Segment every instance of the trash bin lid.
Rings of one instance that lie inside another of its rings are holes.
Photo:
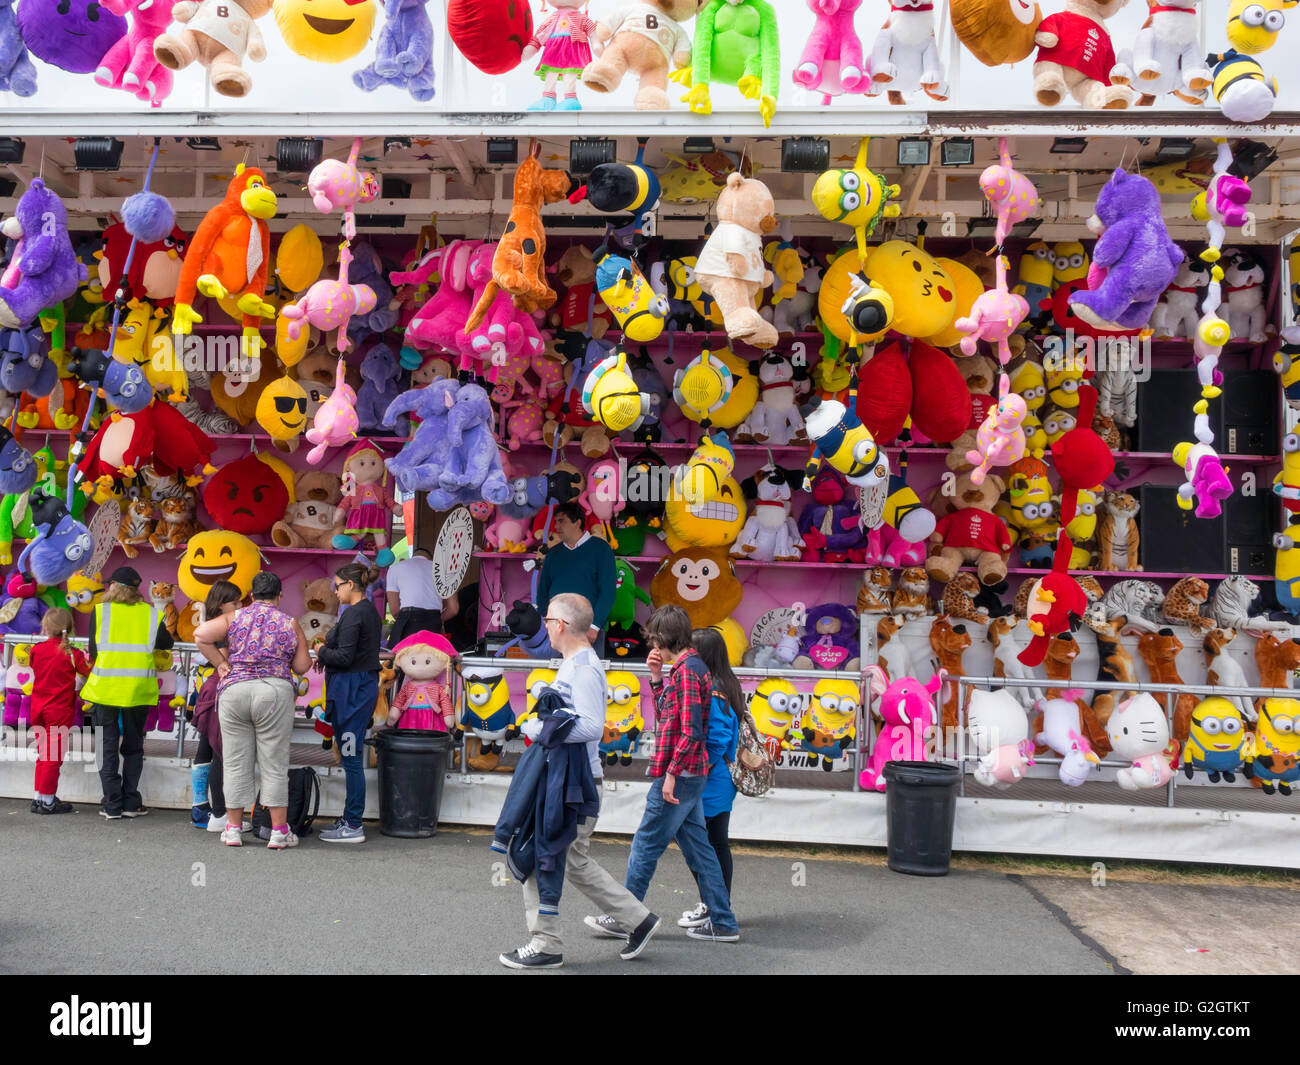
[[[884,775],[887,783],[899,783],[912,786],[947,787],[955,786],[960,781],[960,769],[955,765],[937,762],[901,761],[887,761],[884,767]]]
[[[383,729],[374,733],[366,742],[374,745],[376,749],[403,753],[430,754],[447,752],[451,745],[451,737],[449,733],[430,730],[414,729]]]

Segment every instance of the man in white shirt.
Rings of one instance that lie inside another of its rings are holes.
[[[552,686],[567,700],[579,719],[568,733],[567,743],[586,743],[593,775],[599,783],[603,776],[599,746],[605,726],[606,686],[604,669],[587,636],[592,622],[592,606],[584,596],[562,592],[551,599],[544,620],[552,647],[564,658]],[[589,817],[579,825],[577,837],[566,852],[565,880],[617,921],[619,927],[635,929],[619,954],[626,961],[638,956],[660,926],[660,919],[588,855],[596,818]],[[564,963],[557,916],[541,916],[536,876],[531,876],[523,885],[527,925],[533,939],[525,946],[499,957],[503,964],[514,969],[557,968]],[[530,739],[540,732],[541,723],[535,719],[523,727],[528,736],[530,724],[537,726]]]
[[[457,615],[459,602],[454,598],[444,604],[436,589],[430,550],[415,547],[410,558],[393,563],[386,572],[386,597],[388,609],[395,618],[389,637],[389,646],[394,646],[407,636],[423,630],[442,634],[444,624]]]

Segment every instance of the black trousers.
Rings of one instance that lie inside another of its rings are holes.
[[[224,800],[223,775],[223,762],[221,756],[216,753],[206,736],[201,735],[194,761],[195,765],[209,764],[208,797],[211,813],[219,818],[228,811]]]
[[[406,637],[425,630],[438,634],[442,633],[442,616],[440,610],[410,607],[405,607],[398,611],[389,634],[388,647],[394,647]]]
[[[103,795],[102,806],[109,813],[120,814],[125,810],[139,810],[144,806],[138,787],[144,760],[143,747],[145,728],[149,707],[122,708],[94,705],[93,717],[98,733],[96,757]]]
[[[730,810],[705,818],[709,840],[717,856],[728,895],[730,897],[732,886],[733,860],[729,842],[729,826]]]

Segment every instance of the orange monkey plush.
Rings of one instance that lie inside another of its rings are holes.
[[[515,307],[527,313],[548,309],[555,303],[557,296],[547,283],[545,273],[546,238],[540,214],[542,206],[565,199],[573,188],[572,178],[564,170],[544,170],[533,151],[517,168],[513,188],[513,204],[507,225],[493,257],[492,277],[465,325],[466,333],[479,326],[500,289],[512,295]]]
[[[261,170],[239,165],[222,201],[208,211],[188,247],[176,291],[172,331],[186,335],[203,318],[191,308],[197,293],[218,299],[233,297],[241,313],[245,336],[256,337],[260,319],[274,317],[274,308],[263,300],[266,287],[269,252],[269,228],[266,221],[276,214],[277,199]]]

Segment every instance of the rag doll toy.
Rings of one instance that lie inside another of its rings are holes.
[[[455,714],[450,695],[450,674],[452,663],[457,659],[457,652],[444,636],[427,631],[420,631],[400,641],[394,649],[394,667],[404,675],[405,680],[397,696],[391,704],[386,724],[390,727],[448,732],[455,726]]]
[[[0,92],[12,92],[21,99],[35,95],[37,85],[36,70],[18,28],[15,12],[15,0],[1,0],[0,5]]]
[[[0,235],[16,242],[8,263],[0,274],[0,327],[24,328],[34,323],[42,309],[72,297],[89,276],[87,268],[79,262],[68,234],[66,209],[61,199],[38,178],[33,178],[18,201],[13,214],[0,223]]]
[[[864,59],[863,46],[854,26],[854,17],[863,0],[807,0],[815,19],[814,27],[792,75],[794,83],[810,91],[823,93],[822,104],[828,104],[834,95],[863,93],[870,85],[870,70]]]
[[[150,0],[105,0],[101,7],[118,16],[132,15],[127,34],[113,45],[100,61],[94,75],[97,84],[127,91],[156,107],[171,93],[173,73],[160,63],[154,52],[154,41],[165,31],[173,16],[166,4],[155,3]]]
[[[870,60],[872,83],[867,95],[877,95],[887,88],[889,102],[894,105],[904,105],[907,96],[921,90],[931,99],[942,101],[948,99],[948,84],[939,54],[935,35],[933,5],[927,0],[904,0],[900,3],[891,3],[889,16],[877,36]]]
[[[637,110],[666,110],[669,106],[667,91],[670,71],[688,67],[692,57],[692,38],[682,24],[694,17],[706,0],[649,0],[645,2],[627,3],[599,23],[596,30],[597,41],[606,42],[600,57],[586,67],[582,74],[583,85],[596,92],[607,93],[616,91],[628,73],[634,74],[639,82],[633,105]]]
[[[154,42],[154,54],[163,66],[174,71],[183,69],[196,61],[206,68],[212,87],[221,95],[238,98],[246,96],[252,88],[252,77],[242,66],[245,57],[258,62],[266,58],[266,45],[255,20],[272,11],[272,0],[183,0],[172,8],[173,26]]]
[[[388,487],[388,473],[382,452],[369,440],[361,440],[349,453],[343,463],[343,496],[339,503],[332,546],[337,550],[359,549],[369,540],[373,541],[376,551],[376,564],[382,568],[392,563],[393,557],[387,543],[392,514],[400,514],[400,507],[393,498]]]
[[[1128,0],[1066,0],[1064,10],[1047,16],[1038,26],[1034,39],[1039,48],[1033,68],[1035,97],[1039,103],[1048,107],[1058,105],[1068,92],[1083,107],[1095,109],[1125,109],[1133,103],[1137,94],[1127,86],[1111,84],[1111,74],[1116,64],[1114,48],[1104,22],[1127,4]]]
[[[375,59],[367,66],[353,73],[352,82],[363,91],[371,92],[384,84],[406,90],[415,102],[427,102],[435,96],[435,72],[433,62],[433,26],[427,11],[428,0],[385,0],[385,20],[376,45]]]
[[[58,0],[20,0],[17,11],[17,39],[38,59],[72,73],[83,74],[94,73],[103,57],[127,32],[127,20],[97,3],[76,5]]]
[[[710,0],[697,17],[689,70],[677,71],[672,77],[690,90],[681,98],[695,114],[710,115],[712,110],[710,83],[735,85],[745,98],[758,100],[760,114],[766,127],[770,127],[776,109],[780,80],[780,54],[778,20],[774,7],[766,0]]]
[[[541,52],[536,74],[543,82],[543,95],[527,109],[535,111],[582,110],[577,95],[577,81],[592,60],[591,40],[599,42],[598,25],[586,12],[588,0],[546,0],[554,10],[547,14],[523,50],[522,59],[526,61]],[[557,83],[563,80],[564,99],[557,99]]]
[[[357,412],[355,408],[356,394],[345,379],[346,366],[341,357],[337,363],[334,390],[316,413],[313,422],[313,427],[306,432],[306,439],[315,446],[307,453],[307,461],[318,466],[324,459],[329,448],[343,445],[356,438],[358,426]]]

